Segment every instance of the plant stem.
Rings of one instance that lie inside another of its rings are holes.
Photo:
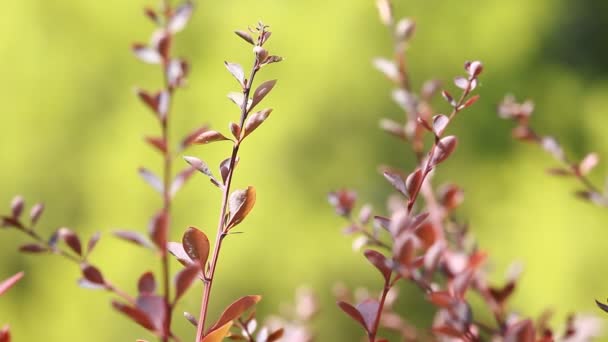
[[[240,139],[237,139],[233,145],[228,174],[223,189],[222,202],[217,230],[217,233],[212,256],[208,271],[206,276],[207,280],[204,284],[204,289],[201,304],[201,309],[198,322],[196,342],[200,342],[205,332],[205,323],[208,312],[209,301],[215,273],[223,240],[227,234],[225,230],[226,220],[226,216],[228,208],[228,201],[237,157],[240,145]],[[248,107],[250,91],[256,74],[259,69],[257,58],[250,75],[249,79],[243,88],[243,102],[241,106],[240,126],[242,131],[248,113]]]
[[[375,340],[380,321],[384,306],[386,298],[388,293],[391,288],[391,282],[389,277],[385,281],[378,308],[372,329],[368,334],[369,342],[375,342]]]

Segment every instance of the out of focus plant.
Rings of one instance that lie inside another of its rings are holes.
[[[393,99],[405,113],[405,121],[382,119],[380,125],[383,130],[409,144],[418,161],[413,171],[405,172],[392,167],[382,166],[381,171],[386,179],[398,191],[398,196],[391,195],[388,200],[388,215],[374,215],[371,206],[365,205],[355,214],[357,196],[354,191],[343,189],[329,194],[329,200],[338,214],[349,222],[344,233],[358,235],[354,243],[356,249],[363,248],[364,257],[382,274],[383,284],[378,295],[368,291],[357,299],[350,296],[347,288],[341,287],[337,290],[338,305],[345,313],[362,327],[370,342],[389,341],[381,336],[383,329],[399,332],[403,340],[478,341],[586,341],[597,336],[597,320],[591,317],[572,317],[566,322],[563,334],[556,334],[546,323],[546,319],[537,321],[510,311],[508,301],[516,287],[521,268],[515,264],[510,270],[505,283],[495,286],[489,284],[484,266],[489,254],[478,248],[467,225],[457,221],[452,214],[464,200],[462,189],[452,183],[436,188],[432,182],[432,174],[453,155],[457,145],[457,137],[446,134],[450,124],[461,111],[473,105],[480,97],[471,93],[477,88],[484,65],[478,61],[466,62],[464,66],[466,74],[455,78],[454,83],[461,95],[454,97],[446,89],[440,92],[449,107],[448,115],[437,113],[430,102],[440,89],[440,82],[432,80],[423,84],[420,94],[416,93],[410,79],[406,61],[407,51],[416,26],[411,19],[395,20],[391,2],[387,0],[377,0],[381,21],[389,28],[394,40],[394,55],[392,59],[376,58],[373,64],[394,83]],[[437,310],[431,328],[414,327],[393,308],[401,282],[414,283]],[[493,316],[493,322],[483,321],[469,303],[472,296],[479,297]],[[586,161],[582,169],[589,168],[590,161]]]
[[[113,232],[116,237],[152,251],[160,259],[160,272],[143,272],[137,282],[138,293],[134,296],[116,286],[101,269],[92,263],[90,256],[100,238],[100,233],[94,234],[84,247],[81,237],[72,229],[61,227],[46,237],[35,228],[44,211],[43,204],[34,204],[27,219],[23,217],[24,201],[19,195],[12,201],[10,214],[1,216],[1,227],[10,228],[28,235],[35,242],[22,245],[18,250],[31,254],[57,254],[74,263],[81,269],[82,277],[78,283],[85,288],[102,289],[113,293],[118,299],[112,300],[112,307],[158,337],[160,341],[181,341],[171,330],[174,311],[179,301],[190,286],[197,280],[202,281],[203,289],[200,315],[196,317],[186,312],[185,317],[197,327],[196,342],[220,341],[229,334],[233,325],[247,341],[272,342],[282,337],[283,327],[262,328],[254,340],[253,314],[246,318],[241,317],[260,300],[261,296],[245,296],[231,303],[212,326],[205,326],[214,276],[217,269],[222,242],[249,214],[255,203],[255,188],[251,186],[244,190],[231,191],[232,181],[238,162],[238,152],[246,138],[251,134],[269,117],[272,109],[255,110],[275,86],[276,80],[266,81],[254,88],[254,78],[263,67],[281,61],[281,57],[270,54],[264,47],[271,35],[267,25],[260,23],[246,31],[236,31],[236,35],[252,45],[253,64],[247,77],[240,64],[227,62],[225,66],[239,84],[240,91],[227,95],[239,108],[239,120],[229,125],[231,135],[226,136],[203,125],[195,129],[176,143],[169,135],[175,93],[185,85],[189,69],[188,61],[173,55],[174,36],[185,28],[193,13],[194,5],[188,0],[175,7],[165,0],[158,9],[145,8],[144,13],[157,26],[148,44],[137,43],[131,48],[139,60],[158,67],[164,81],[159,91],[136,90],[136,94],[153,115],[159,125],[160,134],[145,137],[145,141],[162,156],[162,164],[160,177],[147,168],[139,168],[139,175],[160,195],[161,207],[152,217],[147,234],[123,230]],[[209,261],[210,245],[207,235],[193,226],[186,230],[180,243],[167,241],[171,230],[173,200],[179,191],[197,171],[203,173],[221,191],[221,207],[214,247]],[[174,160],[192,146],[220,141],[232,141],[232,152],[219,166],[220,178],[215,177],[206,163],[195,157],[183,156],[188,166],[175,173]],[[173,254],[185,267],[172,276],[170,269],[169,253]],[[15,277],[0,288],[2,292],[16,281]],[[3,341],[8,341],[8,330],[2,331]]]
[[[22,278],[24,274],[23,272],[20,272],[1,282],[0,283],[0,297],[11,288]],[[5,325],[0,331],[0,342],[10,342],[11,340],[10,329],[8,325]]]

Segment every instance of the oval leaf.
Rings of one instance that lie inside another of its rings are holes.
[[[403,178],[399,173],[388,170],[383,173],[384,176],[395,189],[405,196],[408,196],[408,192],[406,187],[406,183]]]
[[[143,274],[142,274],[138,281],[138,290],[140,294],[153,294],[156,290],[156,283],[153,272],[147,272]]]
[[[163,192],[163,184],[161,180],[154,174],[149,170],[143,167],[138,170],[139,175],[143,178],[143,180],[147,183],[154,189],[158,192],[162,194]]]
[[[448,117],[442,114],[438,114],[433,117],[433,132],[434,132],[436,136],[440,137],[443,133],[450,121]]]
[[[355,307],[348,303],[341,301],[337,303],[340,308],[341,309],[353,319],[357,322],[367,331],[367,326],[365,321],[362,315],[361,314]]]
[[[204,132],[197,137],[195,138],[194,143],[197,144],[207,144],[213,142],[227,140],[231,140],[216,131],[210,130]]]
[[[239,317],[246,311],[252,307],[261,300],[261,296],[255,295],[251,295],[242,297],[234,302],[229,306],[225,310],[220,317],[220,318],[209,330],[208,334],[216,330],[221,329],[227,324],[233,320]]]
[[[264,109],[249,116],[245,124],[245,132],[244,136],[246,137],[247,136],[251,133],[266,120],[271,113],[273,109]]]
[[[256,199],[256,192],[254,186],[250,186],[245,190],[237,190],[233,192],[230,196],[229,201],[229,205],[231,217],[226,229],[229,229],[239,224],[249,213],[253,209]]]
[[[219,342],[223,341],[225,337],[229,334],[229,330],[232,326],[232,322],[229,322],[224,325],[212,331],[208,334],[204,336],[201,342]]]
[[[252,109],[253,108],[264,99],[273,88],[278,80],[271,80],[269,81],[263,82],[255,91],[253,95],[252,104],[251,102],[250,109]]]
[[[245,78],[244,72],[242,66],[236,63],[233,63],[225,61],[225,65],[229,72],[234,76],[241,86],[245,85],[244,84]]]
[[[434,166],[444,161],[452,154],[455,149],[457,145],[457,138],[454,136],[448,136],[443,138],[437,143],[433,157],[431,162],[431,166]]]
[[[364,254],[368,261],[378,269],[383,276],[386,282],[388,282],[392,273],[391,267],[388,263],[388,261],[384,255],[374,250],[365,250]]]
[[[209,241],[206,235],[201,231],[194,227],[189,227],[184,233],[182,241],[182,245],[186,253],[192,260],[196,260],[200,264],[200,268],[204,270],[208,257],[209,253],[210,245]]]
[[[181,270],[176,276],[175,279],[175,294],[174,303],[176,303],[192,284],[193,282],[198,276],[201,269],[198,264],[192,264]]]

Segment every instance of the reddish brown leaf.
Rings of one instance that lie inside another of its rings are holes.
[[[11,338],[10,329],[8,325],[5,325],[0,331],[0,342],[11,342]]]
[[[452,154],[455,149],[457,145],[457,138],[454,136],[446,136],[439,141],[436,146],[434,154],[430,166],[434,166],[444,161]]]
[[[82,255],[82,246],[79,238],[73,231],[68,228],[63,227],[58,230],[56,234],[59,239],[63,240],[70,249],[80,256]]]
[[[193,144],[198,136],[200,136],[200,135],[208,130],[208,126],[207,125],[203,125],[190,133],[185,137],[184,138],[180,144],[180,151],[182,151]]]
[[[166,252],[166,248],[168,229],[168,214],[164,211],[160,211],[151,221],[149,228],[149,234],[150,238],[161,252],[162,256]]]
[[[154,331],[155,329],[154,323],[152,321],[144,312],[139,309],[123,303],[116,301],[112,301],[113,308],[120,312],[124,314],[143,327],[148,330]]]
[[[442,308],[448,308],[452,305],[454,304],[455,300],[449,292],[445,291],[437,291],[429,294],[428,297],[429,301],[435,305]]]
[[[389,282],[392,272],[392,270],[386,257],[382,254],[374,250],[365,250],[364,254],[368,261],[378,269],[383,276],[386,282]]]
[[[176,303],[192,284],[194,280],[198,278],[201,268],[197,262],[196,264],[192,264],[183,269],[176,275],[175,280],[175,297],[173,303]]]
[[[267,337],[266,342],[273,342],[277,341],[281,338],[282,338],[284,334],[284,330],[283,328],[279,328],[273,332]]]
[[[105,281],[101,272],[95,267],[91,265],[86,264],[82,264],[81,266],[81,270],[84,278],[85,279],[90,282],[97,285],[105,285]]]
[[[264,82],[262,84],[257,87],[253,95],[252,102],[249,108],[252,109],[265,98],[275,85],[277,81],[278,80],[272,80]]]
[[[256,200],[256,192],[254,186],[250,186],[245,190],[236,190],[231,194],[229,199],[230,219],[225,229],[229,229],[239,224],[250,212],[253,208]]]
[[[213,142],[226,140],[230,140],[220,133],[216,131],[210,130],[204,132],[194,139],[194,143],[197,144],[207,144]]]
[[[262,110],[257,112],[249,116],[246,122],[244,127],[245,131],[244,135],[245,137],[249,135],[266,120],[271,113],[273,109],[264,109]]]
[[[182,244],[184,249],[186,253],[192,260],[196,260],[199,264],[200,269],[204,270],[209,255],[210,245],[209,241],[206,235],[201,231],[194,227],[189,227],[185,232],[182,239]]]
[[[373,331],[374,327],[375,320],[379,310],[380,306],[378,301],[374,299],[367,299],[357,305],[356,308],[359,312],[365,323],[365,327],[368,332]]]
[[[211,327],[207,333],[208,334],[216,330],[220,329],[226,324],[239,317],[246,311],[251,308],[257,303],[261,300],[261,296],[253,295],[242,297],[234,302],[224,310],[218,321]]]
[[[139,296],[136,301],[136,305],[139,310],[144,313],[150,320],[155,328],[154,330],[161,333],[161,335],[165,333],[164,323],[166,316],[166,307],[165,303],[164,298],[156,295],[148,295],[144,294]]]
[[[143,274],[139,277],[138,284],[138,292],[141,294],[154,294],[156,290],[156,283],[153,272],[147,272]]]
[[[0,295],[4,294],[7,291],[11,288],[24,276],[24,272],[20,272],[16,274],[0,283]]]
[[[29,244],[26,244],[19,247],[19,251],[25,253],[35,253],[33,254],[40,253],[44,253],[50,251],[47,247],[41,244],[33,243]]]
[[[408,176],[405,182],[405,186],[407,193],[408,197],[411,198],[418,192],[423,180],[423,174],[421,170],[422,169],[417,169],[409,175]]]
[[[481,95],[475,95],[470,98],[463,104],[459,110],[470,107],[471,106],[479,100],[480,96]]]
[[[342,301],[340,301],[337,303],[340,308],[353,319],[357,322],[367,331],[368,331],[368,329],[365,321],[364,318],[357,308],[356,308],[350,304]]]
[[[161,137],[145,137],[145,141],[153,147],[155,148],[162,153],[166,153],[167,151],[167,146],[165,140]]]
[[[233,122],[230,122],[229,127],[229,131],[230,129],[231,133],[236,140],[238,140],[240,139],[241,129],[239,125]]]

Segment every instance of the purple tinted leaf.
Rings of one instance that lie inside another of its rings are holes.
[[[25,253],[30,253],[34,254],[43,253],[50,251],[47,247],[41,244],[36,243],[32,243],[30,244],[26,244],[19,247],[19,251]]]
[[[163,193],[163,184],[161,180],[154,174],[149,170],[145,168],[141,167],[138,171],[139,174],[147,184],[148,184],[154,189],[161,194]]]
[[[423,174],[421,170],[417,169],[409,175],[408,176],[406,180],[405,185],[407,191],[407,195],[411,198],[417,193],[420,187],[423,180]]]
[[[138,309],[145,313],[152,323],[156,331],[164,333],[164,324],[166,316],[166,307],[165,303],[164,298],[154,295],[140,295],[136,301],[136,305]]]
[[[99,240],[101,236],[100,232],[97,232],[92,235],[87,244],[87,255],[90,255],[92,251],[93,251]]]
[[[138,284],[138,292],[141,294],[153,294],[156,290],[157,285],[154,276],[155,275],[151,272],[147,272],[143,274],[139,277]]]
[[[392,270],[385,256],[378,252],[374,250],[366,250],[364,253],[365,256],[372,265],[374,265],[383,276],[385,280],[385,282],[389,282],[392,272]]]
[[[245,123],[244,129],[245,129],[244,137],[248,136],[251,133],[265,121],[271,113],[273,109],[264,109],[262,110],[257,112],[249,116],[246,122]]]
[[[193,263],[192,259],[191,259],[185,251],[182,243],[174,242],[168,242],[167,247],[167,251],[174,256],[175,256],[178,261],[183,265],[188,266],[188,265]]]
[[[252,37],[248,32],[240,30],[236,30],[238,31],[234,31],[236,35],[252,45],[256,45],[255,44]]]
[[[82,274],[84,278],[85,279],[90,282],[97,285],[106,285],[105,282],[104,278],[101,272],[95,267],[91,265],[86,264],[82,264],[81,267]]]
[[[251,109],[253,108],[264,99],[273,88],[278,80],[271,80],[269,81],[264,82],[257,87],[253,95],[252,104],[248,107]]]
[[[31,208],[30,215],[31,224],[34,225],[38,222],[40,218],[44,211],[44,205],[40,203],[37,203]]]
[[[465,90],[469,87],[469,82],[466,78],[462,77],[456,77],[454,80],[454,84],[459,88]]]
[[[441,137],[445,129],[448,125],[450,121],[448,117],[442,114],[438,114],[433,117],[433,132],[434,132],[436,136]]]
[[[204,132],[197,137],[194,141],[195,144],[207,144],[213,142],[226,140],[230,140],[220,133],[216,131],[210,130]]]
[[[397,67],[394,62],[389,60],[385,58],[375,58],[373,61],[373,66],[378,70],[383,73],[386,77],[395,82],[399,80],[399,71]]]
[[[156,329],[154,324],[147,314],[141,310],[135,307],[116,301],[112,301],[112,305],[114,309],[124,314],[143,327],[148,330],[154,331]]]
[[[77,235],[73,231],[68,228],[62,227],[56,233],[58,238],[62,240],[67,244],[70,249],[80,256],[82,255],[82,246],[80,240]]]
[[[227,97],[240,108],[242,108],[243,103],[244,99],[245,99],[243,94],[238,92],[232,92],[228,93]],[[250,106],[249,104],[248,108]],[[248,102],[250,101],[249,99]]]
[[[454,136],[448,136],[443,138],[437,143],[436,147],[435,152],[431,161],[431,166],[434,166],[446,160],[454,151],[457,145],[457,138]]]
[[[220,171],[223,183],[224,185],[226,182],[227,178],[230,171],[230,166],[231,158],[226,158],[228,159],[224,159],[220,164]]]
[[[356,308],[360,313],[365,323],[366,331],[373,331],[373,328],[375,321],[379,308],[379,302],[373,299],[367,299],[357,305]]]
[[[168,28],[171,33],[176,33],[182,31],[187,24],[191,17],[193,11],[193,7],[192,3],[186,3],[177,7],[174,12],[167,25]]]
[[[357,308],[356,308],[350,304],[342,301],[340,301],[337,303],[340,308],[341,309],[353,319],[357,322],[367,331],[368,331],[367,325],[364,318]]]
[[[122,230],[118,230],[113,232],[113,234],[117,237],[121,239],[135,244],[142,247],[151,248],[152,246],[149,240],[142,234],[138,232],[128,231]]]
[[[410,40],[413,35],[415,31],[416,25],[414,21],[408,18],[404,18],[399,21],[395,26],[395,35],[398,39],[402,41],[406,41]]]
[[[175,297],[173,303],[177,302],[197,278],[202,268],[197,264],[192,264],[181,270],[176,276],[175,279]]]
[[[192,314],[188,312],[184,312],[184,317],[195,327],[199,326],[198,325],[198,321]]]
[[[225,65],[228,70],[235,78],[239,83],[243,87],[245,83],[245,75],[242,66],[236,63],[233,63],[225,61]]]
[[[168,231],[168,216],[166,211],[162,210],[153,217],[149,225],[149,234],[150,238],[163,255],[166,253],[166,247]]]
[[[132,49],[137,58],[146,63],[153,64],[160,64],[162,61],[162,57],[160,53],[155,49],[147,46],[143,44],[135,43],[137,44],[133,44]]]
[[[11,202],[11,207],[12,217],[15,218],[19,218],[21,215],[23,211],[24,205],[24,201],[23,197],[18,195],[13,198]]]
[[[408,192],[406,186],[405,181],[402,176],[398,173],[386,170],[383,174],[384,176],[395,189],[405,196],[408,196]]]

